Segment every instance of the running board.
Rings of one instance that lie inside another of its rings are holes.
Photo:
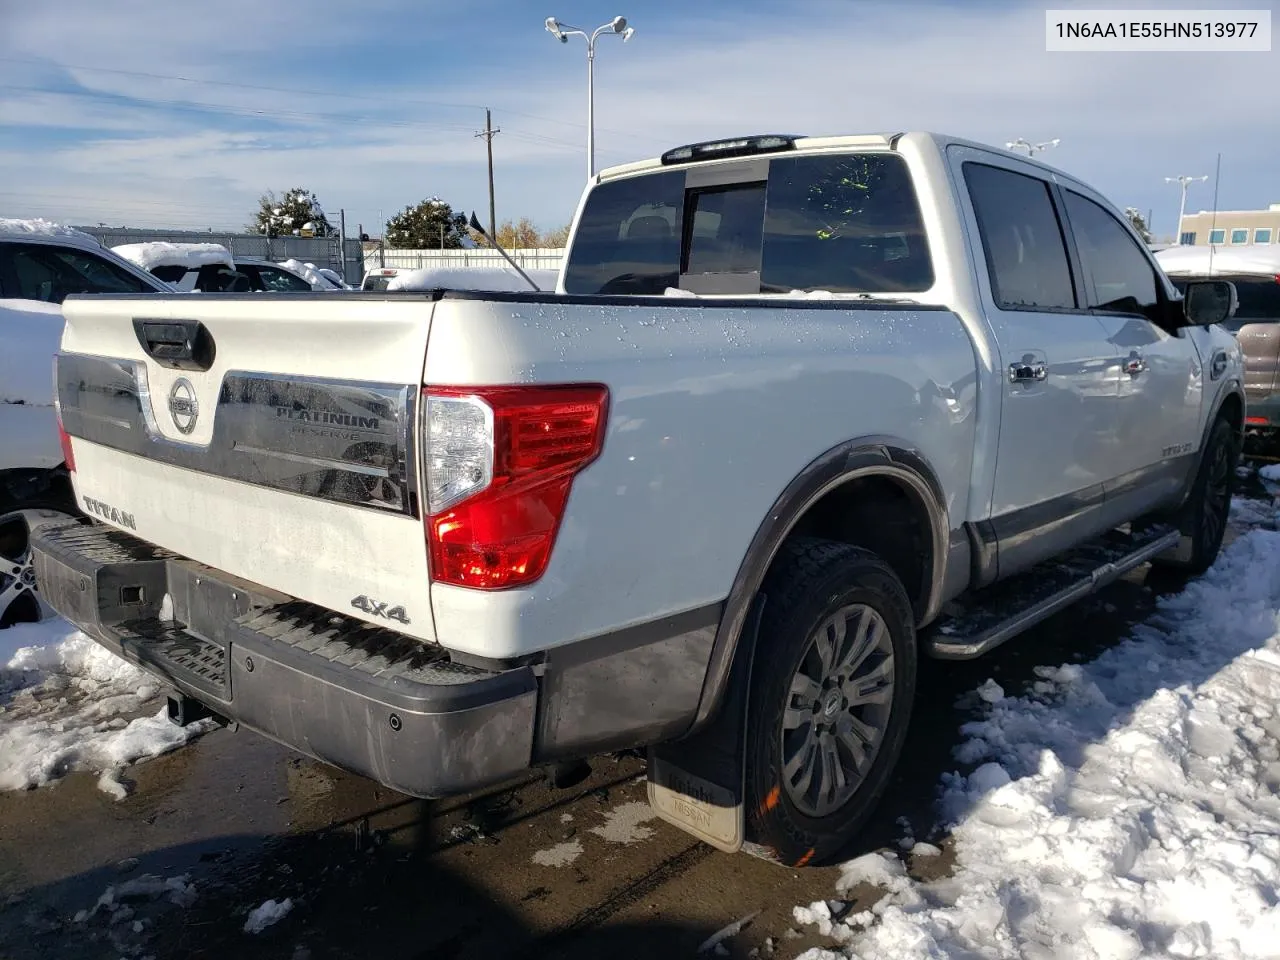
[[[1161,525],[1130,534],[1117,530],[995,585],[969,595],[948,607],[927,633],[925,650],[935,659],[966,660],[977,658],[1165,551],[1178,546],[1181,536],[1176,529]]]

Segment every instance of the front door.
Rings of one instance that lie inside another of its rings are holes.
[[[1190,469],[1194,468],[1201,439],[1200,414],[1203,399],[1202,360],[1188,331],[1170,332],[1153,322],[1166,316],[1167,297],[1151,256],[1128,229],[1104,206],[1066,186],[1062,192],[1071,234],[1078,252],[1085,282],[1087,302],[1119,353],[1118,390],[1112,451],[1114,479],[1107,490],[1114,509],[1122,499],[1128,514],[1144,512],[1179,493]]]
[[[952,155],[971,204],[969,230],[980,238],[979,287],[999,346],[1002,396],[998,445],[989,530],[998,547],[998,573],[1003,578],[1098,532],[1104,484],[1112,479],[1118,349],[1083,300],[1083,286],[1071,260],[1054,189],[1036,166],[966,148],[953,148]]]

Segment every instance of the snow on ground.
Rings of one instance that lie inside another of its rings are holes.
[[[1262,479],[1280,483],[1280,464],[1269,464],[1261,467],[1258,471],[1258,474]]]
[[[605,823],[588,831],[612,843],[629,844],[647,839],[653,835],[653,828],[643,825],[657,816],[649,802],[641,801],[632,801],[619,806],[605,813]]]
[[[280,901],[269,899],[249,913],[243,931],[250,934],[257,934],[284,918],[292,909],[294,905],[290,898],[286,898]]]
[[[112,654],[57,617],[39,624],[22,624],[0,631],[0,790],[18,790],[50,783],[75,769],[99,773],[99,788],[119,800],[128,793],[119,776],[122,767],[170,751],[216,726],[211,719],[181,728],[171,723],[157,698],[159,686],[150,676]]]
[[[508,267],[450,267],[446,268],[430,268],[401,272],[388,283],[387,291],[422,291],[442,289],[463,290],[531,291],[531,287],[515,270]],[[559,270],[526,268],[524,272],[543,291],[554,291],[558,280]]]
[[[160,241],[119,245],[111,248],[114,253],[148,271],[164,266],[177,266],[196,268],[208,264],[224,264],[228,267],[234,269],[233,259],[227,247],[214,243],[176,243]]]
[[[1039,680],[1021,696],[1007,696],[994,684],[984,685],[985,717],[965,725],[956,759],[973,770],[944,776],[941,808],[956,848],[953,875],[925,886],[909,880],[895,857],[875,854],[847,865],[840,887],[865,880],[887,888],[886,897],[865,913],[833,921],[827,903],[797,909],[797,915],[846,945],[847,955],[812,950],[810,960],[823,956],[1059,960],[1203,957],[1224,960],[1280,956],[1280,555],[1280,533],[1254,528],[1227,547],[1213,569],[1178,593],[1160,599],[1156,615],[1090,664],[1038,668]]]

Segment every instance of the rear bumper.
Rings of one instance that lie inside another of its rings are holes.
[[[399,791],[419,797],[446,796],[505,781],[532,766],[537,713],[537,681],[530,666],[493,672],[455,663],[438,647],[297,601],[172,554],[107,527],[74,525],[44,529],[32,543],[39,590],[52,607],[98,642],[222,715],[324,762],[368,776]],[[165,595],[171,599],[172,620],[160,619]]]

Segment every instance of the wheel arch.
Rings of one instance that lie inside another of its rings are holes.
[[[899,520],[910,515],[924,540],[917,583],[903,582],[911,598],[917,623],[929,622],[941,606],[948,554],[949,524],[944,492],[936,473],[925,457],[907,441],[887,436],[870,436],[847,441],[823,453],[804,468],[781,493],[756,532],[732,584],[716,634],[699,705],[690,733],[704,727],[722,704],[740,651],[753,652],[754,638],[752,610],[767,573],[788,538],[799,531],[807,518],[814,518],[836,497],[855,497],[864,490],[893,491],[902,498],[897,508]],[[822,535],[822,528],[805,531],[811,535]],[[864,546],[859,540],[832,537]]]

